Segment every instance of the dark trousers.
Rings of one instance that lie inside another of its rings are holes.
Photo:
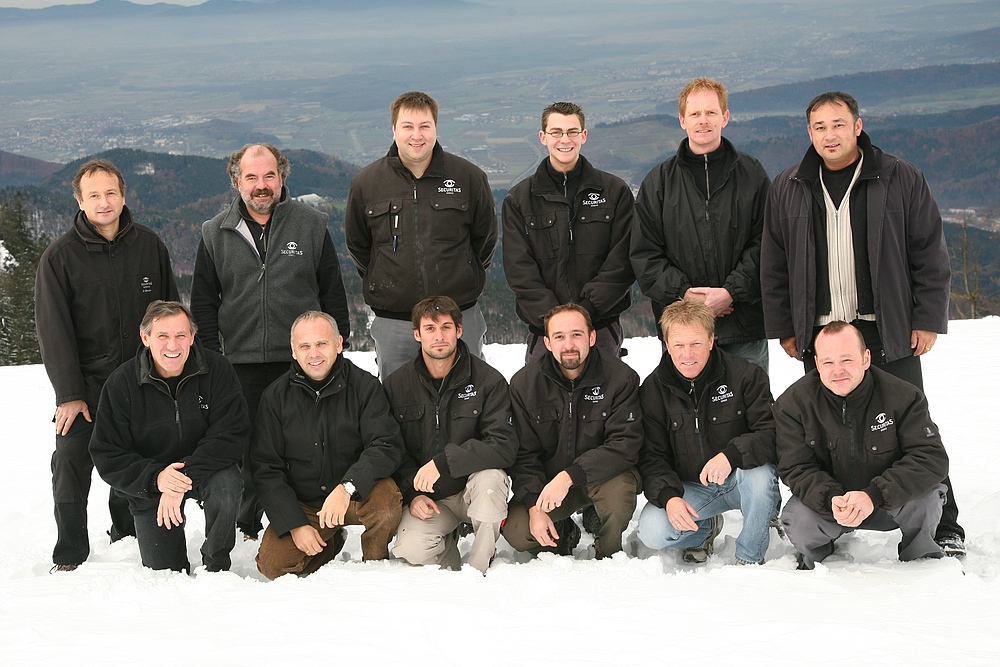
[[[907,561],[923,558],[941,558],[945,552],[934,542],[934,530],[938,523],[944,498],[944,485],[937,485],[934,489],[898,508],[891,510],[876,508],[872,514],[855,529],[839,525],[831,515],[821,514],[806,506],[795,496],[789,499],[782,511],[781,520],[790,541],[803,558],[804,564],[810,569],[833,552],[835,540],[844,534],[857,529],[881,531],[901,530],[902,535],[898,550],[899,560]]]
[[[856,320],[850,323],[861,332],[870,351],[873,364],[889,374],[909,382],[923,391],[922,369],[920,357],[912,355],[887,363],[876,322],[861,320]],[[965,536],[964,528],[958,523],[958,509],[950,478],[946,477],[942,482],[947,490],[947,498],[937,530],[937,536],[957,535],[964,540]],[[806,350],[803,360],[806,374],[815,368],[814,341],[822,327],[815,327],[812,339]]]
[[[218,471],[199,483],[193,485],[193,489],[186,494],[181,509],[184,516],[183,505],[189,497],[197,500],[205,513],[205,540],[201,549],[202,561],[208,571],[225,571],[230,568],[231,562],[230,554],[235,545],[235,521],[239,506],[242,483],[240,471],[235,464]],[[156,570],[190,571],[185,534],[186,521],[179,526],[166,527],[157,525],[157,511],[159,504],[159,494],[154,498],[129,497],[129,504],[134,518],[141,560],[144,566]]]
[[[254,364],[233,364],[248,406],[248,414],[251,426],[251,438],[262,393],[272,382],[289,371],[291,356],[289,353],[289,361]],[[262,529],[263,508],[260,502],[251,476],[248,451],[243,460],[241,468],[243,479],[243,494],[236,522],[239,528],[244,534],[256,537]]]
[[[548,513],[553,523],[571,517],[578,509],[593,504],[601,523],[601,529],[595,540],[595,552],[604,558],[622,550],[622,536],[634,513],[637,502],[636,497],[642,490],[642,483],[638,472],[633,468],[605,482],[585,487],[573,486],[560,506]],[[508,508],[508,518],[502,529],[503,536],[515,550],[536,554],[542,551],[555,551],[555,548],[541,546],[530,532],[530,520],[527,507],[517,502],[511,502]]]
[[[87,514],[88,499],[92,480],[93,462],[88,449],[94,425],[85,419],[82,414],[76,417],[67,435],[56,435],[55,450],[51,458],[52,483],[57,539],[52,558],[54,564],[76,564],[84,562],[90,554]],[[127,497],[112,488],[109,497],[109,506],[112,522],[110,533],[113,542],[127,535],[135,535],[135,529],[129,509]],[[91,407],[91,416],[97,412]]]

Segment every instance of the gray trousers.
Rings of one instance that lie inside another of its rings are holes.
[[[413,336],[413,329],[411,321],[397,320],[376,316],[370,325],[370,334],[375,342],[379,378],[383,381],[394,371],[413,360],[420,351],[420,346]],[[478,304],[462,312],[463,340],[473,355],[483,358],[483,346],[487,327],[481,310]]]
[[[475,535],[469,557],[469,564],[485,574],[495,553],[502,523],[507,516],[507,500],[509,489],[509,478],[504,470],[488,469],[471,474],[464,491],[436,502],[441,513],[422,521],[404,509],[392,554],[415,565],[434,564],[453,570],[461,569],[461,559],[453,531],[463,522],[471,523]]]
[[[934,541],[935,533],[942,511],[946,495],[946,486],[939,484],[925,494],[893,510],[876,509],[857,529],[882,531],[901,530],[902,538],[898,548],[899,561],[908,561],[926,557],[939,558],[944,555],[940,546]],[[834,541],[844,534],[856,529],[839,525],[831,515],[820,514],[802,503],[797,497],[793,496],[786,504],[781,514],[781,522],[790,541],[803,558],[803,564],[810,569],[834,551]]]

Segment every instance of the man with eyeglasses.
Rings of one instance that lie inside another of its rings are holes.
[[[596,346],[620,357],[622,333],[619,317],[631,304],[630,290],[635,278],[629,260],[629,240],[635,200],[627,184],[618,177],[593,167],[579,152],[587,139],[584,113],[579,105],[568,102],[556,102],[543,109],[539,138],[549,155],[540,163],[534,174],[511,188],[502,206],[504,268],[509,285],[515,294],[517,316],[528,325],[526,364],[548,353],[542,341],[545,334],[543,322],[546,313],[557,305],[575,301],[589,313],[597,333]]]
[[[759,270],[764,211],[770,180],[758,160],[736,149],[721,133],[730,120],[726,87],[711,78],[695,78],[679,94],[679,120],[688,137],[680,142],[676,154],[653,169],[643,181],[637,197],[635,224],[631,240],[631,262],[641,290],[651,300],[655,322],[668,304],[686,298],[705,302],[716,315],[716,344],[723,350],[742,357],[768,371],[768,356],[761,299]]]

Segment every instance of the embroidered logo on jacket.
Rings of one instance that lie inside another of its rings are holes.
[[[460,399],[464,400],[468,400],[478,395],[474,384],[469,384],[464,387],[464,390],[459,392],[457,396]]]
[[[726,402],[734,396],[734,392],[729,389],[728,385],[722,384],[716,389],[717,395],[711,397],[711,402]]]
[[[602,388],[598,386],[590,390],[590,394],[584,394],[583,399],[586,401],[595,402],[599,402],[605,398]]]
[[[141,281],[140,285],[140,289],[143,294],[151,293],[153,289],[153,282],[148,276],[144,276]]]
[[[203,396],[199,395],[197,399],[199,405],[202,410],[209,410],[209,406],[205,400],[204,400]]]
[[[297,242],[293,241],[289,241],[286,245],[285,248],[281,249],[280,254],[285,255],[294,255],[301,256],[304,254],[303,251],[299,250]]]
[[[598,192],[592,192],[587,195],[587,197],[582,200],[581,205],[589,207],[595,207],[600,205],[606,203],[606,199]]]
[[[463,190],[459,187],[457,187],[456,181],[452,179],[445,179],[442,184],[442,187],[437,188],[439,193],[452,194],[460,194]]]
[[[871,425],[870,428],[872,432],[882,432],[886,430],[894,424],[894,420],[886,415],[885,413],[879,413],[875,418],[876,423]]]

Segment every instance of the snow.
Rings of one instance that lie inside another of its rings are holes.
[[[208,573],[196,568],[194,576],[142,569],[134,539],[108,545],[107,488],[95,474],[90,505],[91,558],[75,572],[48,574],[54,537],[48,461],[52,450],[52,391],[41,366],[0,368],[0,399],[7,467],[0,490],[0,665],[168,665],[288,664],[297,659],[336,664],[435,665],[632,665],[682,662],[764,664],[983,665],[1000,664],[1000,493],[994,483],[1000,415],[996,382],[1000,374],[1000,318],[954,322],[923,363],[930,404],[952,458],[951,472],[970,551],[966,558],[900,563],[894,558],[898,533],[857,532],[840,539],[837,552],[811,572],[796,572],[792,547],[774,535],[763,567],[733,566],[740,514],[730,512],[715,555],[703,566],[682,564],[675,552],[653,553],[629,538],[626,552],[606,561],[593,561],[586,532],[574,558],[546,555],[532,560],[500,541],[498,557],[485,578],[473,570],[450,572],[398,562],[360,563],[359,527],[351,528],[347,546],[335,562],[307,579],[287,577],[268,583],[255,570],[256,543],[238,542],[230,573]],[[801,367],[771,342],[772,388],[776,396],[801,374]],[[659,359],[656,339],[630,339],[626,360],[645,378]],[[487,359],[509,377],[520,366],[524,347],[489,345]],[[203,514],[189,502],[187,534],[191,562],[197,567],[204,527]],[[374,371],[372,354],[348,353],[359,364]]]

